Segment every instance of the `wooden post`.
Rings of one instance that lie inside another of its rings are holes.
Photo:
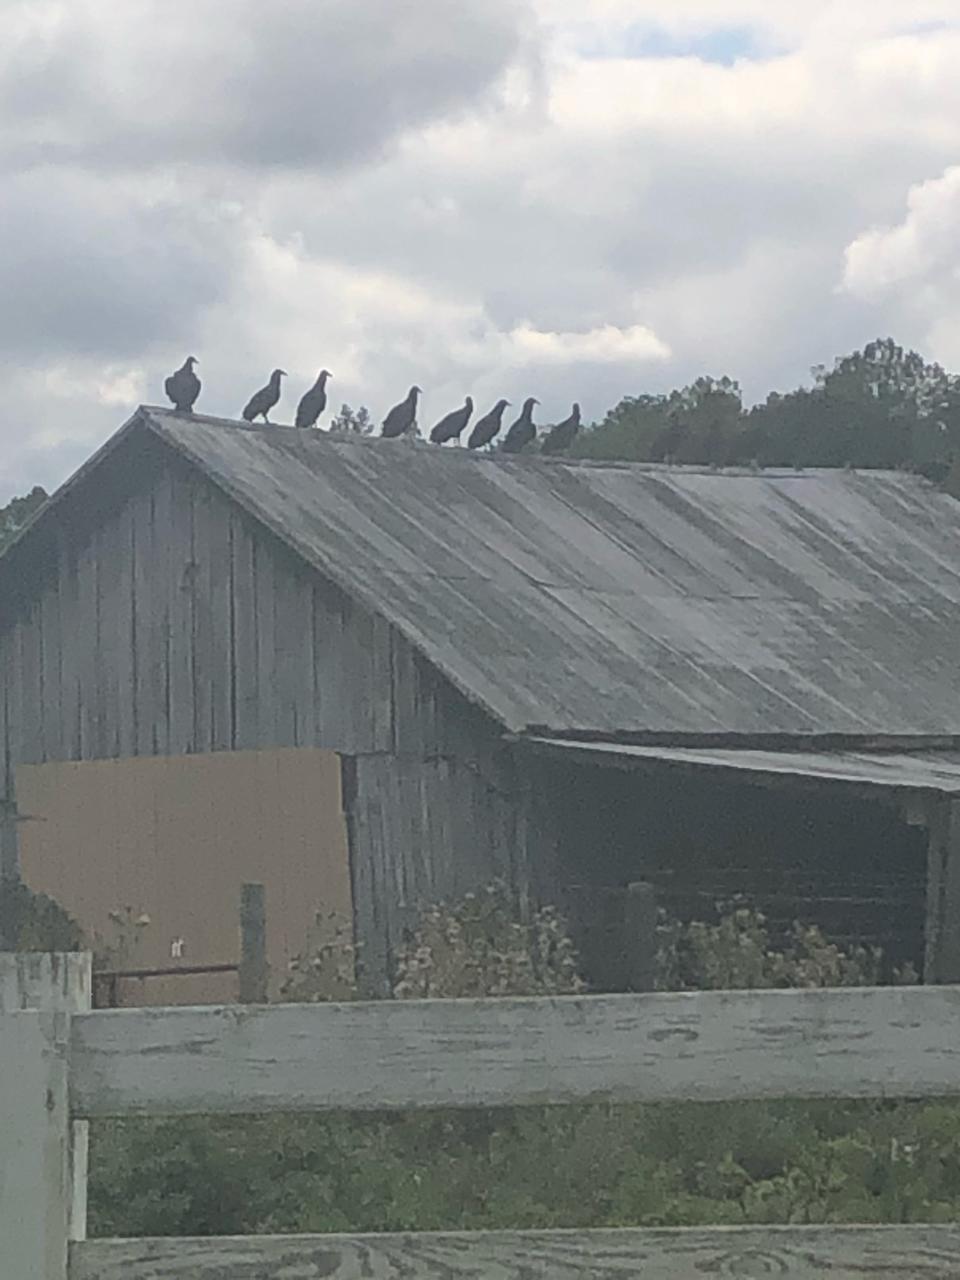
[[[924,969],[925,983],[960,983],[960,802],[945,797],[932,802],[928,825],[927,890]]]
[[[84,954],[0,954],[0,1259],[2,1272],[23,1280],[66,1280],[68,1241],[86,1238],[87,1122],[70,1124],[67,1081],[70,1013],[91,1008],[91,956]]]
[[[88,1011],[92,1004],[92,957],[86,953],[51,954],[26,952],[17,954],[0,954],[0,1016],[28,1010],[67,1014]],[[87,1204],[88,1122],[75,1120],[72,1124],[69,1157],[71,1189],[69,1211],[69,1238],[74,1241],[86,1239]],[[3,1078],[0,1074],[0,1115],[3,1111]]]
[[[240,911],[241,953],[239,980],[239,998],[242,1003],[253,1004],[266,1003],[268,999],[268,970],[266,944],[266,915],[265,890],[263,884],[243,884],[242,889]]]
[[[624,910],[624,925],[627,961],[627,990],[640,993],[655,990],[657,942],[657,903],[655,886],[645,882],[636,882],[628,886]]]

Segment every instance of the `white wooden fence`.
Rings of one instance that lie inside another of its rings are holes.
[[[83,1011],[89,990],[88,962],[83,957],[0,958],[0,1279],[13,1280],[372,1280],[616,1277],[780,1276],[795,1280],[881,1276],[886,1280],[960,1276],[960,1226],[812,1227],[449,1233],[397,1236],[307,1236],[177,1240],[84,1240],[83,1120],[101,1116],[558,1103],[884,1096],[913,1097],[960,1094],[960,989],[946,987],[753,992],[328,1005]]]

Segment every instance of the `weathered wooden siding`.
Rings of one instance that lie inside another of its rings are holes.
[[[57,524],[24,568],[21,598],[8,593],[0,603],[0,775],[0,796],[13,794],[15,768],[22,764],[295,747],[330,748],[349,761],[353,772],[348,804],[357,923],[367,965],[383,977],[385,957],[417,903],[459,893],[504,873],[525,888],[522,801],[516,793],[509,755],[494,724],[439,676],[386,621],[366,610],[301,560],[180,459],[136,444],[100,473],[101,505],[97,511],[62,509]]]

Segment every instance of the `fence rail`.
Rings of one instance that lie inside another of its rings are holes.
[[[960,1275],[960,1228],[941,1226],[441,1234],[394,1236],[255,1237],[228,1240],[76,1241],[70,1248],[70,1124],[79,1117],[347,1108],[393,1108],[804,1097],[926,1096],[960,1094],[960,988],[932,987],[284,1006],[69,1012],[62,962],[49,962],[62,995],[43,994],[40,970],[31,976],[29,1000],[60,1011],[23,1011],[25,997],[0,1006],[0,1226],[4,1274],[20,1280],[213,1280],[299,1280],[422,1277],[658,1277],[778,1275],[803,1280],[882,1274],[886,1280]],[[2,978],[13,962],[0,956],[0,992],[11,986]]]
[[[248,1113],[300,1110],[499,1106],[609,1102],[945,1095],[960,1092],[960,989],[922,987],[434,1001],[102,1011],[75,1016],[71,1028],[71,1100],[77,1115]]]

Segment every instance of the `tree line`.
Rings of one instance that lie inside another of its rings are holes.
[[[784,394],[772,391],[762,403],[745,408],[739,383],[730,377],[700,377],[688,386],[662,394],[628,395],[578,440],[574,451],[583,458],[698,464],[844,468],[908,468],[942,481],[946,478],[960,442],[960,378],[889,338],[868,343],[864,348],[812,369],[812,383]]]

